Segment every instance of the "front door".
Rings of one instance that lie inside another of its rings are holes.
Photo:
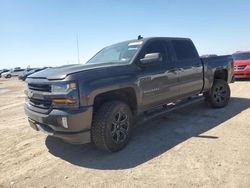
[[[147,44],[140,55],[140,59],[146,55],[144,54],[155,53],[160,53],[162,57],[162,61],[157,63],[141,67],[138,73],[138,83],[141,90],[142,104],[144,110],[164,104],[171,101],[178,93],[178,77],[177,73],[175,69],[171,69],[171,62],[167,54],[167,46],[164,41],[160,40],[155,40],[157,41],[152,41]]]

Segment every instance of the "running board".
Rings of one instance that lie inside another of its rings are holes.
[[[140,122],[144,122],[155,118],[160,116],[165,115],[170,112],[190,105],[201,101],[204,100],[204,97],[201,95],[192,97],[189,98],[184,100],[178,101],[174,103],[171,103],[163,105],[161,108],[150,111],[145,112],[144,115],[141,115],[143,116],[137,119],[141,121]],[[137,123],[141,124],[139,122]]]

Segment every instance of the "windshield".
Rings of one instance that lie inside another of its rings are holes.
[[[109,63],[126,64],[130,62],[131,60],[135,55],[142,44],[142,41],[137,41],[139,42],[125,42],[109,46],[103,49],[99,52],[86,63],[87,64],[100,64]]]
[[[250,53],[246,53],[242,54],[234,54],[233,57],[234,60],[250,60]]]

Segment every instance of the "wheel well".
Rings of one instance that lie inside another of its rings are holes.
[[[122,89],[114,90],[103,93],[96,96],[94,100],[94,110],[99,108],[103,103],[110,101],[119,100],[124,102],[129,105],[129,106],[131,109],[133,114],[136,114],[137,110],[137,101],[135,92],[133,88],[124,88]]]
[[[228,78],[228,71],[226,70],[217,70],[216,72],[215,70],[214,79],[219,79],[223,80],[227,82]]]

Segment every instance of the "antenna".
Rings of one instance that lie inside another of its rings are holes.
[[[144,39],[143,38],[140,34],[138,37],[138,40]]]
[[[78,39],[78,34],[77,32],[76,36],[77,50],[77,54],[78,64],[80,64],[79,48]]]

